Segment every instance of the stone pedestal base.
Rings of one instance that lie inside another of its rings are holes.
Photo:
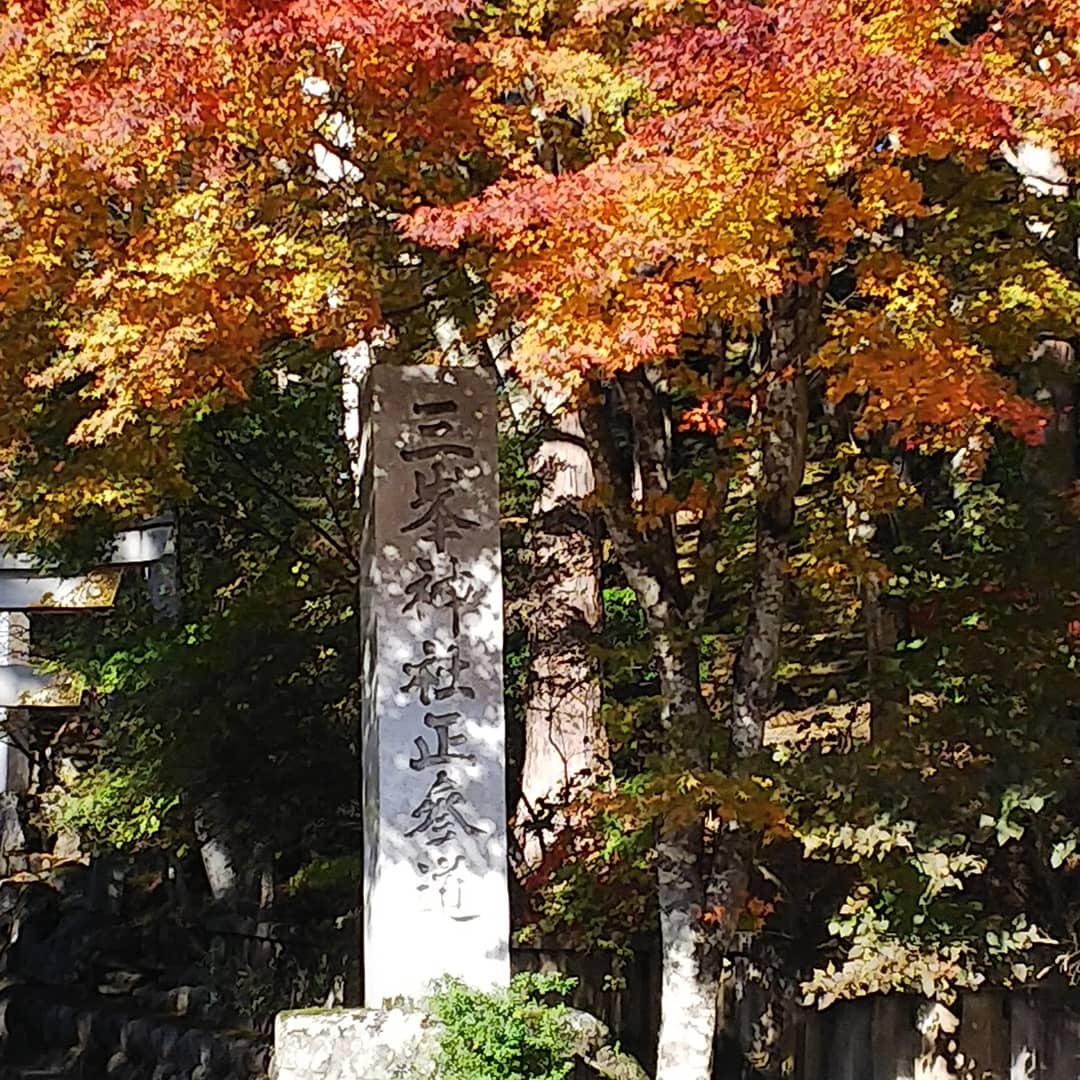
[[[272,1080],[430,1080],[434,1079],[441,1027],[431,1016],[421,1011],[400,1009],[310,1009],[281,1013],[276,1016]]]
[[[439,1080],[437,1069],[442,1025],[429,1014],[419,1009],[313,1009],[280,1013],[276,1018],[273,1062],[270,1072],[271,1080]],[[571,1009],[565,1014],[568,1042],[576,1061],[573,1077],[595,1080],[650,1080],[638,1062],[617,1047],[607,1026],[589,1014]]]

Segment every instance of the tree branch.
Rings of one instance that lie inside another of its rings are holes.
[[[359,563],[350,548],[335,538],[317,521],[298,507],[295,503],[257,473],[243,457],[235,452],[217,433],[212,433],[211,438],[215,444],[258,489],[269,495],[322,538],[354,569],[359,570]]]

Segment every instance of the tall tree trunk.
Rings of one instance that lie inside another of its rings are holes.
[[[882,585],[878,578],[868,574],[862,583],[862,612],[867,658],[867,669],[870,710],[870,738],[876,744],[897,734],[902,722],[906,692],[899,674],[896,647],[900,634],[901,619],[882,594]]]
[[[730,899],[706,888],[704,822],[698,821],[690,825],[662,823],[657,841],[657,893],[662,951],[661,1016],[658,1044],[657,1080],[707,1080],[711,1076],[716,1033],[718,992],[723,950],[704,919],[705,912]],[[669,747],[673,746],[684,767],[701,771],[709,765],[700,731],[709,714],[700,686],[698,647],[669,629],[653,635]],[[638,599],[652,597],[657,578],[637,577]],[[669,616],[662,600],[653,618]],[[699,733],[696,739],[684,736],[686,731]]]
[[[701,691],[698,648],[692,630],[685,625],[689,601],[679,575],[673,519],[639,530],[634,516],[632,471],[620,467],[604,408],[592,406],[583,411],[582,420],[604,502],[604,520],[618,560],[645,616],[660,684],[662,735],[668,758],[677,767],[701,770],[709,766],[705,730],[710,713]],[[703,918],[706,899],[703,869],[704,827],[700,820],[690,825],[668,821],[661,825],[657,842],[657,892],[662,950],[661,1018],[658,1052],[657,1080],[708,1080],[712,1071],[720,964]],[[644,374],[638,371],[620,379],[635,438],[636,461],[645,500],[667,491],[669,454],[664,410]]]
[[[658,1045],[657,1080],[708,1080],[712,1073],[722,952],[717,946],[704,919],[705,909],[723,901],[718,895],[707,894],[703,864],[705,842],[703,822],[687,826],[663,823],[657,843],[657,891],[662,949],[661,1016]],[[693,719],[708,713],[700,690],[697,648],[668,642],[662,637],[657,639],[661,690],[672,722],[694,727]],[[708,763],[699,752],[686,764],[699,768]]]
[[[346,540],[356,559],[362,564],[365,557],[361,542],[363,514],[361,499],[365,449],[362,439],[362,381],[375,360],[370,340],[361,340],[352,347],[336,354],[341,370],[341,427],[352,483],[352,495]],[[364,641],[371,628],[362,622],[361,583],[362,574],[357,573],[354,589],[355,666],[354,671],[358,707],[365,692],[363,667]],[[341,988],[341,1005],[347,999],[352,1003],[363,1000],[363,929],[356,934],[355,946],[347,960],[345,982]],[[357,755],[356,786],[357,806],[364,807],[362,781],[364,762],[359,759],[362,734],[359,723],[354,733]],[[361,884],[355,898],[358,909],[362,911],[364,888]],[[358,854],[367,874],[367,865],[362,845]]]
[[[607,770],[608,743],[600,712],[601,698],[596,660],[588,652],[588,640],[596,633],[601,620],[599,539],[596,518],[584,503],[595,492],[594,470],[584,443],[580,418],[576,411],[565,411],[557,418],[556,431],[542,443],[532,466],[541,483],[528,540],[533,562],[529,588],[532,600],[529,624],[530,668],[524,707],[524,756],[519,807],[517,811],[518,843],[526,873],[537,869],[553,834],[538,827],[545,818],[554,830],[566,824],[553,817],[551,809]]]
[[[871,564],[863,569],[860,580],[861,613],[866,653],[867,686],[870,711],[870,739],[877,743],[892,737],[900,730],[907,694],[896,655],[896,648],[905,621],[902,603],[886,594],[883,587],[883,571],[872,559],[875,539],[884,534],[886,538],[893,538],[893,524],[885,517],[875,520],[864,508],[867,502],[848,495],[844,500],[847,538],[850,545],[861,552],[864,559]]]
[[[228,905],[234,904],[239,897],[238,857],[231,823],[232,819],[221,793],[209,793],[193,809],[193,824],[204,872],[214,901]],[[175,627],[181,618],[180,567],[180,519],[177,515],[173,522],[175,551],[149,565],[145,571],[145,579],[155,622]]]
[[[804,365],[812,350],[824,293],[817,282],[793,284],[769,303],[768,317],[760,341],[766,386],[760,400],[759,419],[762,435],[754,574],[747,622],[733,671],[730,740],[736,760],[755,754],[763,744],[764,728],[775,699],[775,674],[780,648],[788,554],[795,517],[795,496],[803,481],[809,409]],[[719,918],[717,928],[721,946],[727,948],[736,931],[738,917],[745,905],[752,862],[752,838],[745,830],[735,829],[719,832],[715,839],[708,892]]]
[[[765,721],[773,703],[783,615],[784,584],[789,545],[794,521],[795,496],[803,480],[808,414],[808,392],[803,368],[812,348],[823,296],[819,284],[794,284],[772,302],[768,322],[761,338],[766,385],[758,415],[762,429],[759,506],[757,516],[755,564],[749,615],[733,673],[731,739],[736,756],[746,757],[762,746]]]
[[[538,395],[547,412],[558,413],[557,427],[562,436],[544,441],[535,461],[545,479],[536,507],[530,545],[538,572],[533,575],[532,589],[544,590],[541,608],[535,606],[530,628],[530,670],[525,707],[524,756],[518,813],[519,841],[527,870],[542,858],[543,838],[534,831],[523,831],[519,826],[530,819],[539,802],[572,789],[574,783],[607,770],[609,748],[601,717],[601,694],[597,668],[583,644],[601,620],[600,581],[601,557],[596,515],[586,512],[581,503],[595,491],[595,478],[579,414],[554,401],[552,393],[541,387]],[[535,125],[537,164],[553,176],[560,171],[558,147],[544,131],[545,111],[537,102],[531,102]]]
[[[768,380],[761,408],[763,439],[755,573],[750,614],[734,673],[731,741],[737,757],[749,756],[761,746],[765,719],[772,702],[783,609],[783,588],[796,493],[802,482],[808,411],[804,366],[820,316],[822,293],[818,284],[795,284],[771,303],[761,347]],[[666,822],[657,842],[657,881],[663,961],[657,1080],[708,1080],[712,1073],[721,957],[729,945],[745,900],[750,865],[747,834],[738,830],[718,834],[706,873],[704,822],[688,825]],[[583,412],[583,423],[604,501],[605,522],[618,559],[644,613],[660,683],[664,745],[671,763],[697,771],[709,767],[707,731],[709,711],[701,690],[696,628],[686,623],[693,606],[680,577],[673,514],[641,528],[635,518],[631,475],[619,465],[605,411],[595,406]],[[644,372],[636,371],[618,378],[631,421],[643,502],[668,493],[670,463],[669,428],[664,407]],[[708,909],[714,917],[712,928],[702,918]]]

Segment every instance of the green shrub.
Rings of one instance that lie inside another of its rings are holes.
[[[496,993],[479,992],[454,979],[446,979],[438,986],[431,1002],[432,1011],[445,1027],[438,1063],[440,1080],[565,1080],[572,1067],[572,1040],[565,1021],[567,1010],[563,1003],[550,1003],[551,998],[564,998],[576,986],[576,980],[559,974],[522,973],[514,977],[508,990]]]

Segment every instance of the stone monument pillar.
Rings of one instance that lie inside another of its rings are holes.
[[[432,982],[447,973],[485,990],[510,980],[502,665],[502,606],[498,502],[496,400],[493,382],[482,369],[374,366],[366,377],[361,408],[365,426],[361,441],[363,531],[361,592],[362,672],[362,784],[365,836],[363,961],[366,1005],[379,1008],[387,999],[423,997]]]

